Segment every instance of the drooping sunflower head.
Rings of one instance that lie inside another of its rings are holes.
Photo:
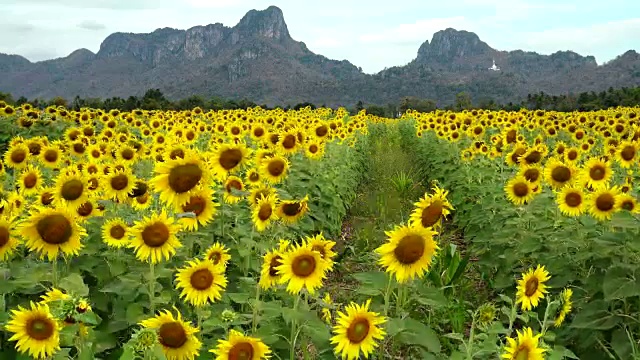
[[[337,254],[333,251],[333,247],[337,244],[335,242],[327,239],[321,233],[311,237],[305,239],[306,244],[314,251],[318,252],[323,260],[327,262],[328,270],[332,270],[334,265],[333,259]]]
[[[206,250],[205,255],[205,259],[212,261],[214,265],[226,267],[227,263],[231,258],[229,251],[222,243],[216,242],[210,247]]]
[[[203,306],[210,302],[214,302],[221,299],[222,293],[227,285],[227,280],[224,274],[225,268],[220,265],[216,265],[211,261],[207,259],[203,260],[198,260],[190,261],[187,266],[179,270],[176,276],[176,289],[182,289],[180,296],[184,298],[187,302],[196,307]]]
[[[230,204],[234,204],[238,202],[243,199],[244,195],[244,189],[245,187],[242,179],[236,176],[229,176],[224,183],[224,193],[223,198],[225,202]]]
[[[573,294],[573,292],[570,288],[566,288],[561,291],[559,298],[560,302],[560,307],[555,318],[554,322],[554,326],[557,327],[561,326],[564,322],[567,316],[572,310],[572,303],[571,299]]]
[[[323,260],[318,252],[314,251],[306,244],[302,244],[293,247],[293,249],[287,252],[282,254],[281,265],[276,267],[276,271],[280,276],[279,283],[287,283],[287,291],[292,294],[297,294],[305,287],[310,294],[314,294],[316,290],[322,286],[322,282],[326,275],[327,267],[327,262]]]
[[[422,277],[429,269],[436,253],[439,248],[434,239],[436,232],[430,229],[416,226],[397,226],[394,230],[386,232],[388,238],[387,242],[376,249],[376,252],[381,256],[379,263],[386,271],[395,276],[399,283],[403,283],[418,277]]]
[[[267,359],[271,351],[268,346],[263,343],[261,339],[247,336],[235,330],[230,330],[228,340],[218,340],[218,346],[214,349],[210,350],[210,352],[216,355],[216,359],[235,359],[260,360]]]
[[[331,343],[335,344],[335,353],[339,355],[343,358],[355,359],[359,358],[361,353],[367,358],[379,344],[377,343],[383,339],[386,333],[380,326],[386,322],[385,317],[369,310],[371,300],[369,299],[363,305],[352,303],[345,308],[345,312],[338,312],[336,324],[333,328],[334,335],[331,340]]]
[[[130,246],[136,249],[136,256],[139,260],[150,262],[156,264],[164,259],[168,259],[175,254],[177,248],[182,246],[176,235],[181,230],[181,226],[175,223],[174,219],[169,217],[164,209],[161,213],[157,213],[136,222],[131,229],[132,238]]]
[[[284,222],[290,224],[297,222],[308,210],[308,201],[309,199],[307,194],[303,199],[299,200],[284,200],[279,203],[277,215]]]
[[[522,274],[522,279],[518,280],[517,286],[516,303],[521,304],[523,310],[527,311],[537,307],[541,299],[543,299],[548,291],[545,282],[549,280],[550,276],[543,266],[538,265],[536,269],[530,269],[525,273]]]
[[[161,312],[155,317],[145,320],[140,323],[144,328],[155,329],[158,335],[158,340],[162,347],[164,355],[169,359],[192,359],[199,355],[199,351],[202,344],[195,335],[199,330],[193,327],[187,322],[183,321],[181,313],[176,310],[177,314],[175,318],[169,311]]]
[[[60,326],[58,322],[51,313],[47,304],[31,302],[30,309],[26,309],[19,306],[17,311],[13,309],[11,319],[4,328],[13,334],[9,341],[17,341],[16,348],[20,353],[27,353],[32,357],[36,359],[45,359],[54,355],[60,348]]]
[[[252,220],[257,231],[261,232],[265,230],[270,226],[271,222],[278,219],[278,216],[276,210],[276,206],[277,198],[273,195],[268,195],[270,196],[259,198],[258,203],[252,206]]]
[[[415,208],[410,217],[411,222],[416,226],[427,228],[432,228],[436,229],[441,226],[443,220],[450,212],[453,208],[447,198],[448,192],[435,186],[433,194],[425,194],[424,196],[419,202],[415,203]]]
[[[37,208],[19,227],[19,232],[30,251],[36,251],[40,253],[41,257],[47,257],[51,262],[61,253],[67,256],[77,255],[84,245],[79,241],[86,233],[85,229],[78,224],[74,215],[67,208]]]

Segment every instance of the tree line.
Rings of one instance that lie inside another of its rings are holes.
[[[369,104],[359,101],[355,106],[349,109],[351,113],[356,113],[364,109],[370,114],[386,117],[396,117],[410,109],[424,112],[428,112],[440,109],[460,111],[467,109],[480,108],[492,110],[505,110],[512,111],[522,109],[539,109],[561,111],[590,111],[620,106],[632,107],[640,105],[640,86],[636,87],[616,89],[612,88],[599,92],[585,92],[578,94],[552,95],[541,92],[534,94],[529,94],[526,99],[518,103],[501,104],[490,98],[482,98],[474,101],[469,94],[462,92],[457,95],[454,103],[443,106],[439,106],[435,100],[415,97],[404,97],[397,103],[390,103],[385,105]],[[170,100],[158,89],[149,89],[142,97],[132,96],[125,98],[115,97],[103,99],[97,98],[82,98],[78,96],[69,101],[61,97],[57,97],[47,100],[21,97],[15,100],[11,94],[0,92],[0,100],[12,105],[21,105],[27,102],[39,108],[44,108],[51,105],[67,107],[74,110],[78,110],[85,107],[109,110],[116,109],[124,111],[130,111],[135,109],[156,110],[186,110],[199,107],[205,110],[244,109],[259,106],[266,109],[281,108],[287,110],[307,107],[316,108],[315,104],[308,102],[291,105],[270,107],[264,104],[258,104],[247,99],[226,99],[214,97],[208,99],[197,95],[175,101]]]

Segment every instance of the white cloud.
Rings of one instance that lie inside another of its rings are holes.
[[[638,34],[640,34],[640,18],[601,23],[583,27],[570,27],[558,28],[536,32],[524,33],[521,46],[544,53],[551,53],[561,50],[571,50],[584,55],[597,55],[599,62],[607,61],[630,49],[629,44],[637,44]]]
[[[102,30],[107,29],[105,25],[96,21],[90,20],[85,20],[78,24],[78,27],[83,29],[96,31],[94,30]]]

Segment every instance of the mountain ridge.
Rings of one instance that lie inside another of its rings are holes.
[[[640,85],[640,55],[632,49],[608,62],[599,65],[593,56],[584,56],[572,51],[558,51],[548,55],[523,50],[503,51],[494,49],[472,32],[448,28],[437,32],[420,46],[415,59],[403,66],[396,66],[369,75],[347,60],[332,60],[309,50],[305,44],[292,38],[281,9],[272,5],[264,10],[251,10],[232,28],[219,23],[197,26],[184,30],[164,27],[144,34],[117,32],[104,38],[97,53],[78,48],[66,57],[35,62],[18,55],[0,54],[0,91],[31,98],[60,96],[71,98],[77,95],[96,97],[124,97],[141,94],[149,88],[158,88],[171,97],[176,98],[197,95],[245,98],[270,105],[311,101],[331,105],[351,105],[360,100],[370,103],[394,102],[405,95],[436,99],[441,103],[450,103],[458,92],[465,91],[475,97],[490,97],[502,102],[518,100],[527,94],[542,91],[552,94],[603,90],[611,86],[616,87]],[[488,69],[493,60],[500,66],[500,72]]]

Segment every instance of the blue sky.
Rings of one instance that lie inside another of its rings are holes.
[[[640,1],[634,0],[581,1],[523,0],[460,0],[434,1],[420,0],[370,1],[328,0],[322,1],[182,0],[16,0],[0,0],[3,16],[0,26],[0,52],[22,55],[33,61],[65,56],[77,48],[85,48],[96,52],[104,38],[113,32],[150,32],[161,27],[185,28],[219,22],[233,27],[249,9],[263,9],[273,4],[282,9],[291,34],[294,39],[305,42],[312,51],[337,60],[347,59],[370,74],[387,67],[406,64],[414,58],[420,45],[437,31],[448,27],[475,32],[492,47],[499,50],[523,49],[548,54],[561,50],[572,50],[584,55],[594,55],[599,64],[612,59],[630,49],[640,50]]]

